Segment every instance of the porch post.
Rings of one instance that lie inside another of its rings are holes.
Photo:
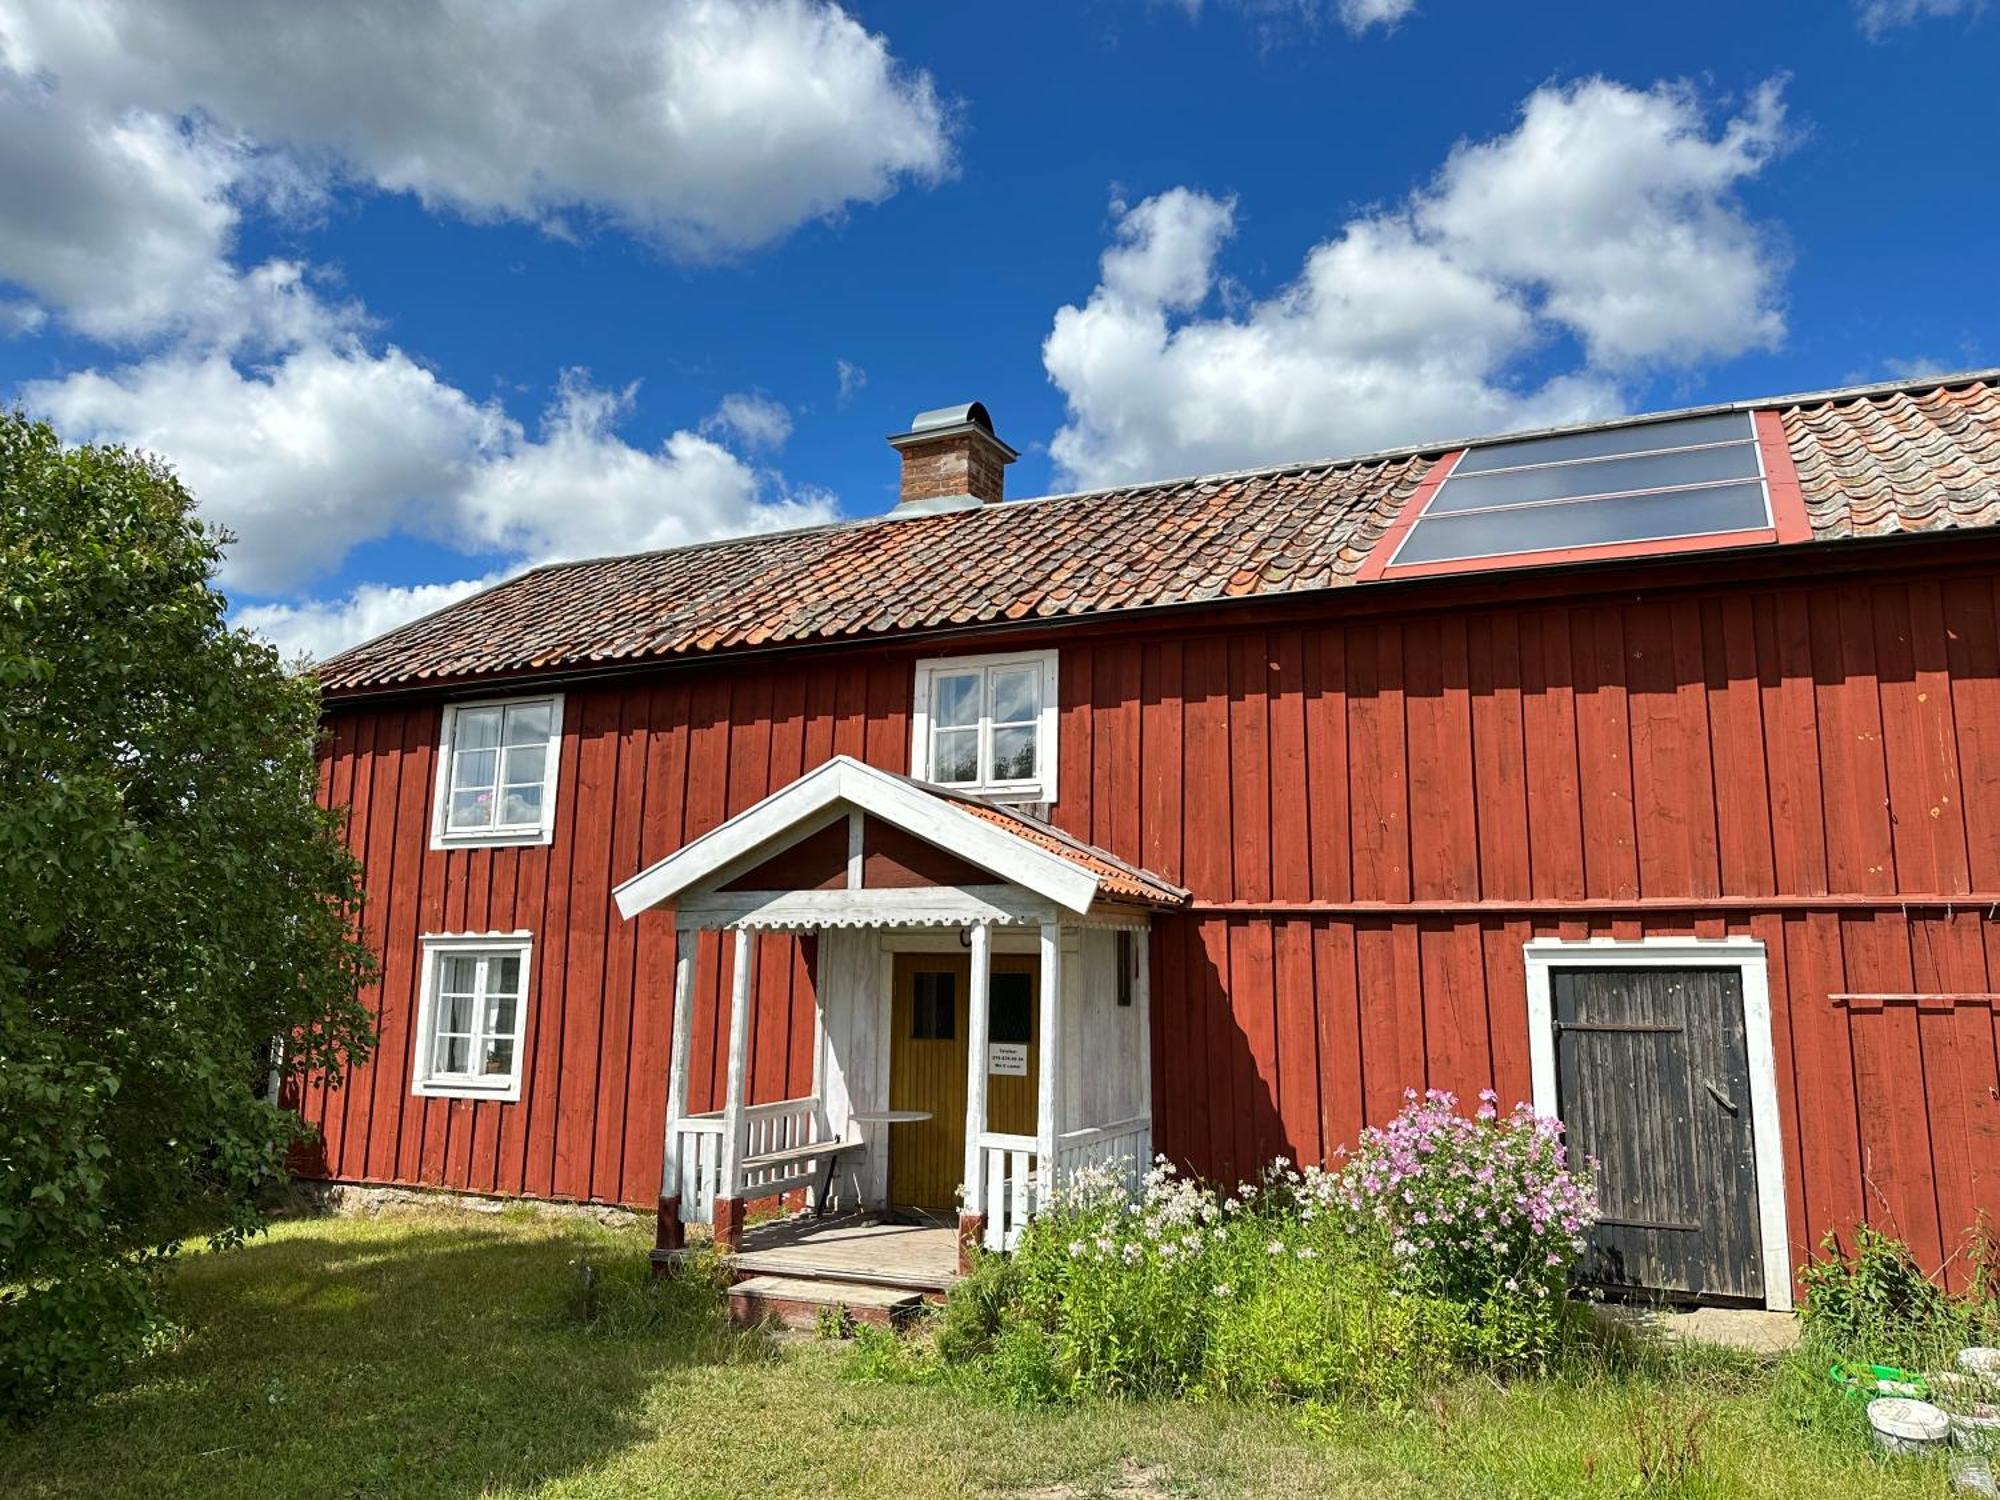
[[[740,925],[734,929],[734,961],[726,1091],[720,1159],[720,1180],[711,1220],[715,1243],[732,1250],[740,1247],[744,1204],[741,1194],[741,1166],[744,1144],[745,1073],[751,998],[751,971],[754,959],[753,937],[749,928]]]
[[[1061,1001],[1063,974],[1062,929],[1057,921],[1047,921],[1040,925],[1040,986],[1038,1030],[1039,1062],[1037,1129],[1038,1182],[1041,1196],[1037,1206],[1044,1205],[1056,1190],[1056,1144],[1062,1132],[1062,1020]]]
[[[968,1048],[963,1186],[958,1229],[959,1265],[961,1272],[970,1272],[973,1249],[982,1242],[986,1228],[984,1167],[986,1157],[979,1138],[987,1123],[988,1049],[990,1010],[991,924],[979,921],[970,927],[970,976],[967,1032]]]
[[[684,1246],[684,1232],[680,1216],[681,1162],[676,1128],[685,1114],[688,1088],[687,1059],[692,1023],[692,983],[700,935],[692,930],[676,932],[676,952],[669,1065],[665,1114],[662,1173],[656,1220],[656,1250],[678,1250]]]
[[[1151,1049],[1150,990],[1150,923],[1134,933],[1135,946],[1139,1076],[1138,1087],[1139,1112],[1147,1119],[1145,1146],[1141,1159],[1135,1165],[1136,1176],[1142,1180],[1151,1168],[1151,1159],[1155,1150],[1152,1127],[1153,1085]]]

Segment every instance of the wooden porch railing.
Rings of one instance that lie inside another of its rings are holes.
[[[743,1163],[734,1192],[725,1195],[721,1179],[725,1120],[721,1110],[683,1117],[672,1126],[680,1167],[680,1218],[684,1224],[712,1222],[712,1202],[720,1195],[755,1200],[819,1184],[821,1159],[800,1156],[800,1149],[826,1139],[822,1101],[815,1095],[745,1107],[743,1114],[744,1143],[738,1157]],[[774,1156],[789,1158],[776,1164],[757,1165],[759,1159]]]
[[[1040,1203],[1037,1143],[1033,1136],[982,1131],[978,1139],[984,1158],[985,1217],[984,1245],[988,1250],[1011,1251],[1016,1247],[1023,1228]]]
[[[1059,1190],[1070,1182],[1079,1171],[1092,1167],[1117,1166],[1129,1191],[1137,1194],[1151,1160],[1151,1116],[1136,1116],[1121,1121],[1067,1132],[1057,1138],[1056,1157],[1056,1183]]]

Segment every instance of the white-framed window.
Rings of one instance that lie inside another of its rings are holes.
[[[432,847],[548,843],[552,839],[563,714],[562,695],[549,695],[447,705],[443,711]]]
[[[524,1028],[533,939],[526,933],[471,935],[425,935],[422,940],[422,978],[412,1092],[416,1094],[517,1100],[520,1094]]]
[[[1011,800],[1050,803],[1056,801],[1057,652],[1049,651],[924,660],[918,663],[913,720],[912,774],[922,780]]]

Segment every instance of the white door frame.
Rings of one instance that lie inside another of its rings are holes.
[[[1627,940],[1597,939],[1575,942],[1540,937],[1524,944],[1533,1103],[1538,1115],[1559,1117],[1551,974],[1556,967],[1684,968],[1689,967],[1735,967],[1740,971],[1751,1101],[1765,1304],[1771,1310],[1790,1311],[1793,1305],[1783,1148],[1779,1110],[1766,949],[1761,941],[1745,937],[1706,939],[1675,936]]]

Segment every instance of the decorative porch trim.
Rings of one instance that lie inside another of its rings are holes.
[[[925,887],[842,890],[702,892],[683,896],[676,907],[676,928],[685,931],[726,929],[811,930],[830,928],[963,927],[985,924],[1032,926],[1055,919],[1055,904],[1034,898],[1011,885],[965,887]]]
[[[844,803],[958,855],[1008,882],[1078,915],[1087,912],[1098,890],[1098,878],[1072,861],[1028,841],[905,778],[873,768],[848,756],[837,756],[618,886],[613,893],[621,914],[628,918],[716,879],[735,862],[799,829],[799,825]]]

